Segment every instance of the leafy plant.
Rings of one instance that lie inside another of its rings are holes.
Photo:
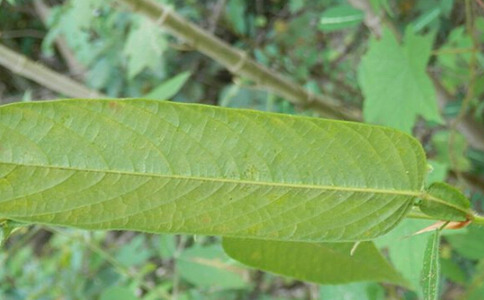
[[[0,64],[12,72],[0,72],[0,102],[24,102],[0,107],[0,233],[5,251],[0,253],[0,298],[9,300],[68,298],[85,299],[315,299],[318,292],[323,299],[480,299],[483,292],[483,218],[484,130],[482,124],[484,59],[479,50],[484,38],[484,19],[480,15],[481,1],[428,0],[420,2],[375,0],[259,1],[253,5],[243,1],[121,0],[102,1],[66,0],[50,6],[40,0],[0,2]],[[332,121],[296,115],[352,120],[360,123]],[[40,102],[31,100],[63,98],[68,96],[80,99]],[[175,102],[211,103],[222,108]],[[283,113],[287,115],[248,111],[242,108]],[[366,124],[361,120],[402,130]],[[243,265],[270,272],[252,271]],[[86,100],[90,96],[106,100]]]
[[[0,107],[1,130],[0,171],[2,175],[0,217],[5,221],[61,225],[95,230],[118,229],[163,233],[188,233],[255,239],[251,240],[226,240],[223,245],[229,254],[249,265],[306,280],[324,283],[339,283],[357,280],[382,280],[406,285],[405,281],[391,269],[385,271],[386,263],[370,242],[356,248],[356,255],[350,256],[351,243],[335,244],[311,244],[323,242],[357,242],[374,239],[392,229],[415,208],[420,208],[423,217],[452,221],[471,221],[484,225],[484,218],[470,212],[468,201],[460,191],[443,183],[436,183],[425,189],[426,164],[423,150],[415,139],[397,130],[371,125],[203,106],[134,99],[130,100],[71,100],[14,104]],[[318,261],[306,260],[296,262],[292,255],[326,260],[334,256],[325,266],[326,270],[312,268]],[[359,269],[358,273],[345,273],[350,268]],[[332,275],[326,278],[321,275],[328,272]]]

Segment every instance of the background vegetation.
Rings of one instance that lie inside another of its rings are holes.
[[[253,109],[291,114],[344,118],[391,126],[412,134],[422,142],[433,169],[427,183],[446,180],[467,193],[477,211],[483,213],[484,185],[484,5],[481,0],[373,1],[301,0],[204,0],[158,0],[162,4],[215,35],[242,52],[240,61],[227,68],[197,51],[197,44],[172,36],[141,13],[132,12],[124,1],[66,0],[2,0],[0,4],[0,65],[0,103],[69,97],[140,97]],[[0,254],[0,299],[389,299],[419,299],[419,278],[427,236],[401,238],[427,226],[425,221],[407,220],[391,233],[375,241],[392,263],[413,284],[413,290],[375,283],[357,283],[335,286],[318,286],[249,269],[227,258],[217,238],[142,234],[129,232],[90,232],[41,226],[26,228],[9,240]],[[484,228],[472,227],[446,234],[441,244],[442,282],[442,299],[484,299]],[[295,97],[284,97],[283,86],[264,84],[241,74],[245,56],[272,70],[271,74],[284,75],[295,84]],[[40,69],[30,61],[35,61],[52,70]]]

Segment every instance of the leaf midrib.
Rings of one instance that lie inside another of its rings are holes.
[[[146,177],[154,177],[168,179],[172,179],[201,181],[205,181],[217,183],[228,183],[235,184],[254,185],[274,187],[280,187],[300,189],[326,190],[333,191],[369,193],[379,194],[398,195],[417,197],[421,198],[425,196],[425,192],[418,190],[403,190],[389,189],[369,188],[351,187],[341,186],[319,185],[287,183],[247,180],[242,180],[222,178],[179,175],[171,174],[144,173],[114,170],[108,170],[72,167],[49,165],[25,164],[6,162],[0,162],[0,164],[11,165],[18,167],[29,167],[36,168],[53,169],[69,171],[86,172],[123,175]]]

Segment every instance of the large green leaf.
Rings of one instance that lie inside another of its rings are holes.
[[[235,259],[247,265],[271,272],[292,277],[301,280],[324,284],[338,284],[359,281],[379,281],[395,283],[405,286],[409,285],[382,256],[372,242],[362,242],[356,249],[353,255],[350,254],[355,243],[316,243],[298,242],[268,241],[248,239],[223,238],[223,246],[226,253]]]
[[[422,189],[426,167],[424,153],[418,142],[410,136],[388,128],[352,123],[214,107],[132,99],[128,100],[71,100],[15,104],[0,107],[0,218],[29,222],[65,225],[89,229],[121,229],[157,232],[186,233],[299,241],[344,241],[369,240],[392,229],[405,215]]]

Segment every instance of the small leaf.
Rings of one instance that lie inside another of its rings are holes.
[[[149,93],[143,96],[148,99],[161,100],[168,100],[177,94],[189,78],[190,78],[191,74],[190,72],[184,72],[162,83],[155,88]]]
[[[434,233],[429,238],[425,252],[422,273],[422,286],[424,298],[426,300],[438,300],[438,288],[440,267],[439,260],[439,251],[440,231],[436,229]]]
[[[404,286],[409,285],[383,257],[372,242],[362,242],[353,255],[349,255],[354,243],[314,243],[269,241],[250,239],[243,239],[223,238],[223,248],[229,256],[249,266],[266,271],[307,281],[323,284],[339,284],[357,281],[377,281],[394,283]]]
[[[426,214],[440,220],[453,221],[463,221],[467,220],[470,214],[470,203],[466,196],[462,192],[446,183],[438,182],[431,185],[427,190],[426,194],[419,205],[421,211]]]
[[[359,10],[347,5],[342,5],[340,6],[332,7],[323,12],[320,20],[319,29],[323,31],[333,31],[337,30],[344,29],[356,26],[361,23],[364,18],[364,13],[360,10]]]

